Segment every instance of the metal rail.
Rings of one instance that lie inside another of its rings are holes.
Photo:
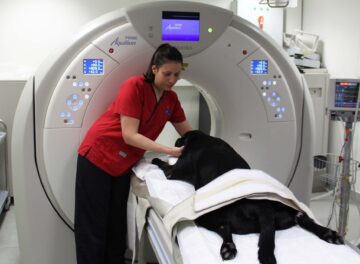
[[[2,213],[3,209],[8,210],[10,206],[11,199],[9,195],[8,186],[8,178],[7,178],[9,174],[8,167],[8,159],[7,132],[7,127],[5,122],[1,119],[0,118],[0,123],[1,127],[0,128],[0,132],[1,132],[5,133],[4,148],[4,165],[5,173],[4,178],[5,190],[0,190],[0,214]]]

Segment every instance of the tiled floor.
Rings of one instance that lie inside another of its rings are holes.
[[[15,207],[11,206],[9,211],[3,213],[0,217],[0,264],[20,264],[19,259],[19,253],[17,236],[15,220],[15,215],[14,208]],[[327,222],[328,217],[331,203],[329,197],[311,202],[310,207],[314,213],[316,218],[323,224]],[[350,212],[347,240],[352,241],[357,240],[360,236],[360,229],[359,222],[360,218],[359,213],[354,205],[351,205]]]
[[[359,226],[360,217],[358,209],[353,200],[350,204],[349,214],[346,239],[350,242],[354,244],[358,244],[360,242],[359,237],[360,239],[360,224]],[[325,198],[313,201],[310,203],[310,207],[315,216],[320,223],[324,225],[327,225],[330,213],[332,201],[332,197],[327,196]],[[332,221],[330,226],[332,229],[336,229],[335,221]],[[339,214],[339,210],[337,206],[337,212],[336,216]]]
[[[12,205],[8,211],[2,213],[0,217],[0,264],[19,264],[19,252],[17,234],[16,230],[15,215],[14,208]]]

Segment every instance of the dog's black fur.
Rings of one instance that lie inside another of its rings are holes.
[[[235,245],[232,239],[232,233],[239,234],[260,233],[258,245],[259,246],[258,255],[260,263],[265,264],[276,264],[276,259],[274,254],[275,242],[275,230],[281,230],[289,228],[297,224],[303,228],[313,233],[321,239],[334,244],[344,244],[343,238],[334,231],[317,224],[310,218],[305,213],[297,211],[278,202],[267,200],[260,200],[242,199],[238,201],[204,215],[195,220],[197,224],[217,233],[222,237],[223,241],[220,251],[221,257],[225,260],[233,259],[237,253]],[[187,133],[176,141],[175,146],[179,147],[184,146],[183,151],[177,162],[172,166],[159,159],[153,159],[152,163],[158,165],[164,172],[168,179],[182,180],[193,184],[196,190],[205,185],[227,171],[238,168],[245,169],[251,169],[248,164],[231,146],[221,139],[209,136],[200,131],[194,130]]]

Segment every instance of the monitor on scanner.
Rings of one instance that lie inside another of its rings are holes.
[[[196,42],[200,41],[200,12],[182,12],[166,11],[162,11],[162,41],[185,41]]]

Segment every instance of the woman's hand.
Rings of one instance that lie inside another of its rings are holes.
[[[179,157],[182,153],[184,147],[170,147],[159,144],[152,140],[138,133],[138,129],[140,121],[138,119],[122,115],[121,114],[121,120],[120,120],[122,128],[122,132],[123,138],[126,144],[139,148],[146,150],[158,152],[167,154],[171,156]]]
[[[180,147],[173,147],[169,148],[169,150],[167,152],[168,155],[178,157],[181,155],[184,148],[184,146]]]

